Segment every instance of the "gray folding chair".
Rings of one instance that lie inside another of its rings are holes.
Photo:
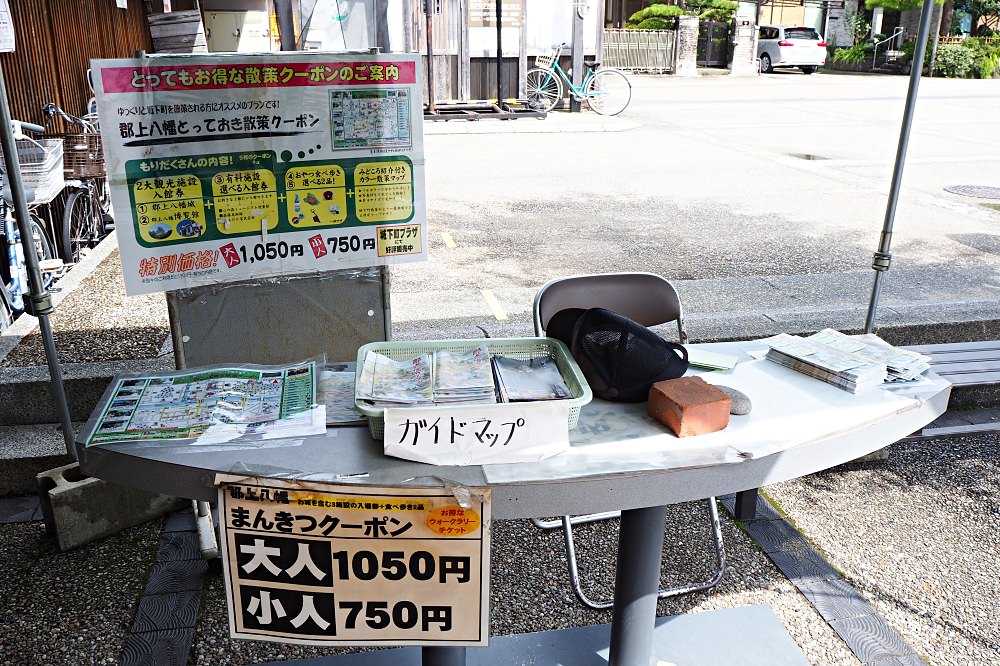
[[[535,334],[542,337],[552,316],[563,309],[601,307],[617,312],[645,326],[655,326],[676,321],[680,343],[686,343],[688,339],[683,320],[683,310],[678,294],[669,281],[657,275],[649,273],[611,273],[572,276],[551,280],[540,288],[534,299],[533,312]],[[531,519],[535,526],[548,530],[563,527],[570,578],[575,595],[584,606],[596,610],[611,608],[613,601],[594,601],[587,596],[581,586],[572,529],[574,525],[619,517],[621,512],[607,512],[573,517],[565,516],[558,520]],[[658,597],[663,598],[710,589],[720,582],[725,569],[725,556],[715,497],[709,497],[708,504],[711,533],[718,565],[712,576],[706,580],[659,590]]]

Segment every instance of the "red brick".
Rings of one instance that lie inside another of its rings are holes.
[[[731,398],[718,388],[696,376],[692,376],[658,382],[652,385],[649,395],[648,406],[649,416],[666,425],[679,437],[699,435],[721,430],[727,427],[730,414]]]

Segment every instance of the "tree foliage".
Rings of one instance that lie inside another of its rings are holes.
[[[647,6],[632,15],[626,22],[626,27],[633,29],[669,29],[675,27],[677,17],[685,15],[697,16],[702,19],[726,22],[730,22],[738,7],[738,3],[727,0],[678,0],[679,4],[669,4],[665,2],[655,0]]]
[[[883,8],[893,10],[902,11],[920,9],[923,4],[922,0],[865,0],[865,5],[868,9]],[[934,0],[936,4],[940,5],[944,4],[945,0]]]

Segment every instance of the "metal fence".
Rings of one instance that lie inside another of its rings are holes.
[[[653,73],[667,73],[674,71],[675,37],[675,30],[644,30],[604,29],[601,65],[632,72]]]

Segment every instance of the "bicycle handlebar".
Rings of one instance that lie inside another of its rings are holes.
[[[82,128],[86,131],[93,131],[93,126],[84,119],[74,116],[66,112],[57,106],[53,102],[49,102],[42,107],[42,111],[48,120],[54,118],[57,114],[66,121]]]
[[[42,126],[22,121],[11,121],[14,123],[18,123],[22,131],[27,131],[35,133],[44,133],[46,129]]]

